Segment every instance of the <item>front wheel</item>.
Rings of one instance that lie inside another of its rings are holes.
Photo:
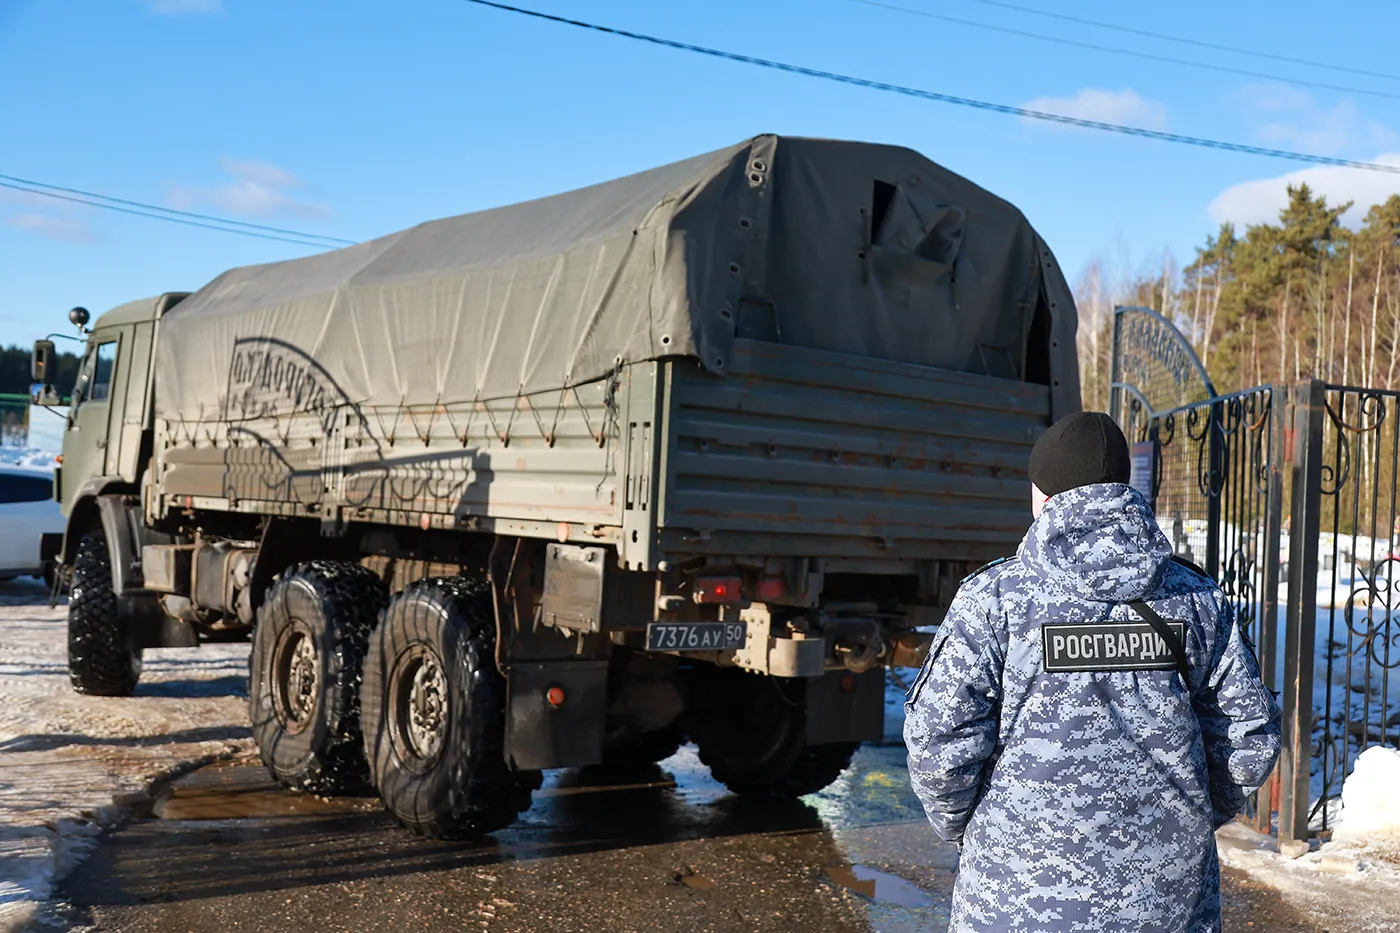
[[[326,794],[361,791],[366,787],[367,771],[361,748],[359,687],[366,640],[386,597],[384,585],[372,571],[355,564],[315,560],[289,568],[269,590],[258,614],[250,660],[249,702],[254,738],[272,777],[287,788]]]
[[[835,781],[849,765],[860,743],[806,744],[806,682],[757,675],[734,669],[715,668],[697,681],[690,731],[702,762],[710,769],[712,776],[737,794],[794,798],[818,792]]]
[[[117,596],[113,589],[110,561],[105,535],[98,529],[82,536],[78,545],[72,572],[72,588],[68,608],[68,665],[71,684],[77,693],[99,696],[130,696],[136,687],[142,668],[142,649],[133,646],[129,627],[119,612]]]
[[[540,771],[513,771],[504,760],[506,683],[494,664],[495,626],[490,583],[478,578],[424,579],[393,599],[371,638],[365,665],[362,698],[365,750],[374,782],[387,809],[401,825],[426,837],[449,839],[474,838],[509,826],[530,804],[531,792],[540,786]]]

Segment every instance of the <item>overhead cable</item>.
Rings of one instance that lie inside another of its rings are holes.
[[[1338,166],[1383,173],[1400,174],[1400,165],[1361,161],[1192,136],[1041,111],[1029,108],[968,98],[785,63],[568,18],[488,0],[463,0],[469,3],[560,24],[716,58],[854,86],[957,106],[1098,131],[1185,145],[1320,165]]]
[[[324,248],[335,246],[353,245],[355,241],[170,208],[7,175],[0,173],[0,187],[73,203],[202,228]]]
[[[1095,20],[1048,10],[1044,10],[999,0],[969,0],[972,2],[1077,24],[1175,43],[1304,66],[1400,82],[1400,74],[1389,73],[1306,59],[1298,57],[1228,45]]]
[[[1231,66],[1179,58],[1137,50],[1107,45],[970,20],[878,0],[845,0],[847,2],[998,33],[1013,35],[1038,41],[1181,66],[1318,89],[1390,99],[1400,101],[1400,93],[1332,84]]]

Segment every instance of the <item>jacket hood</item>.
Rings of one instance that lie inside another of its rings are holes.
[[[1049,498],[1039,518],[1033,522],[1020,547],[1018,558],[1034,574],[1068,592],[1091,600],[1120,603],[1138,599],[1154,589],[1173,553],[1172,546],[1157,524],[1149,504],[1136,489],[1122,484],[1095,484],[1069,490]]]

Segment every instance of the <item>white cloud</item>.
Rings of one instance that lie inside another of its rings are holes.
[[[223,11],[222,0],[150,0],[150,8],[155,14],[170,15],[188,13],[219,13]]]
[[[1118,91],[1087,88],[1070,97],[1040,97],[1022,104],[1023,108],[1065,116],[1101,122],[1121,124],[1156,130],[1164,130],[1168,124],[1165,105],[1145,98],[1128,87]]]
[[[326,204],[299,199],[293,192],[303,186],[301,180],[285,169],[263,162],[225,159],[221,164],[231,181],[226,184],[211,186],[179,186],[172,191],[170,201],[175,208],[187,210],[202,206],[211,206],[227,213],[268,218],[283,217],[318,218],[327,216],[332,212]]]
[[[90,209],[76,203],[48,196],[36,191],[12,189],[0,189],[0,207],[12,207],[12,212],[3,218],[3,223],[9,227],[71,242],[95,242],[99,239],[86,219]]]
[[[35,191],[25,190],[14,188],[0,188],[0,203],[6,203],[27,206],[42,209],[61,208],[65,205],[54,198],[45,196]]]
[[[1353,101],[1345,100],[1330,108],[1319,105],[1312,95],[1299,89],[1277,84],[1253,84],[1240,90],[1234,97],[1251,122],[1253,135],[1263,144],[1275,147],[1299,149],[1318,154],[1329,155],[1355,150],[1385,151],[1400,143],[1400,137],[1379,121],[1365,116]]]
[[[1274,177],[1243,182],[1229,187],[1214,199],[1207,210],[1215,223],[1230,221],[1238,225],[1277,222],[1279,212],[1287,203],[1287,186],[1306,182],[1315,194],[1325,195],[1329,203],[1355,202],[1352,208],[1341,220],[1353,228],[1359,225],[1370,207],[1400,192],[1400,174],[1396,174],[1333,166],[1314,166]],[[1400,152],[1392,152],[1367,160],[1400,168]]]
[[[84,221],[69,217],[60,217],[39,213],[22,213],[8,216],[4,220],[5,224],[16,229],[26,230],[56,239],[72,242],[95,242],[98,238]]]

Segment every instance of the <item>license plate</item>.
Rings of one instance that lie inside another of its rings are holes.
[[[743,648],[746,642],[746,626],[743,622],[699,623],[679,623],[660,622],[649,624],[647,630],[647,649],[661,651],[688,651],[733,650]]]

